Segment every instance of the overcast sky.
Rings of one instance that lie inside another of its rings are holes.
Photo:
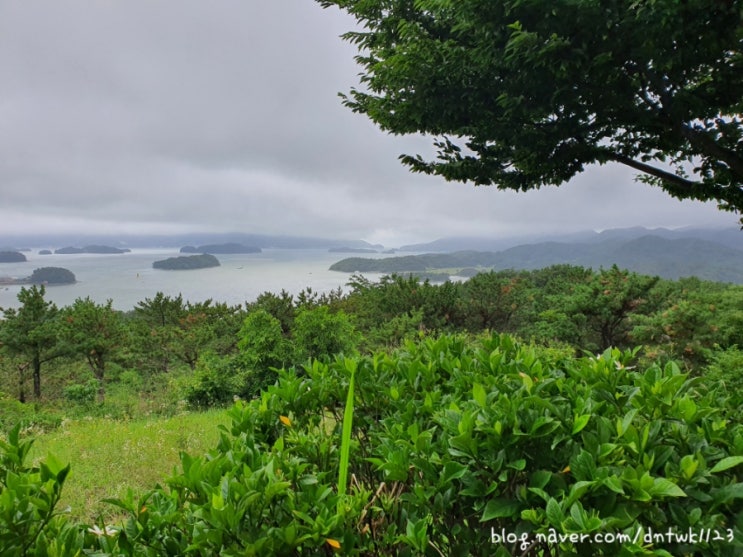
[[[126,0],[0,0],[0,235],[40,232],[151,233],[198,231],[304,235],[364,239],[390,246],[454,235],[520,234],[530,231],[567,231],[634,226],[738,226],[735,215],[719,212],[713,204],[675,201],[659,190],[633,182],[633,172],[615,165],[591,169],[567,185],[528,193],[510,193],[411,174],[396,160],[400,153],[430,153],[430,141],[419,137],[395,137],[381,132],[363,116],[344,108],[337,94],[357,84],[359,69],[353,62],[354,48],[338,37],[353,26],[352,20],[337,10],[324,10],[311,0]]]

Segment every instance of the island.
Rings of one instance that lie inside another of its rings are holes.
[[[40,255],[51,255],[52,253],[52,251],[48,249],[42,249],[37,253]]]
[[[100,245],[89,245],[81,248],[69,246],[67,247],[56,249],[54,253],[57,254],[118,254],[129,253],[131,250],[127,248],[118,248],[110,246]]]
[[[28,260],[25,255],[17,251],[0,251],[0,263],[7,263],[24,262]]]
[[[31,276],[19,279],[7,277],[0,277],[0,284],[7,285],[15,285],[34,284],[49,285],[72,284],[76,282],[76,278],[74,274],[67,269],[58,267],[42,267],[34,270]]]
[[[202,254],[198,255],[173,257],[153,262],[152,268],[164,270],[187,270],[207,268],[220,266],[220,263],[216,257],[210,254]]]
[[[403,257],[373,259],[353,257],[344,259],[335,263],[330,266],[330,270],[350,273],[359,272],[381,272],[386,273],[409,272],[426,272],[429,268],[427,263],[413,256],[401,256]]]
[[[31,276],[24,280],[31,284],[72,284],[76,282],[76,278],[74,274],[67,269],[59,267],[42,267],[34,270]]]
[[[185,246],[180,249],[180,253],[209,254],[235,254],[258,253],[262,252],[261,248],[253,246],[244,245],[239,243],[225,243],[221,244],[214,244],[204,245],[196,247],[192,246]]]

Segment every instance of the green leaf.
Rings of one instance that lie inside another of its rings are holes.
[[[574,435],[581,431],[581,430],[585,428],[589,421],[591,416],[590,414],[582,414],[584,415],[577,416],[574,421],[572,430],[572,434]]]
[[[715,473],[730,469],[742,463],[743,463],[743,456],[731,456],[722,459],[716,463],[714,467],[710,471],[711,473]]]
[[[224,499],[221,494],[217,493],[212,493],[211,503],[212,507],[216,510],[220,510],[224,509],[225,505]]]
[[[595,481],[589,481],[584,480],[575,482],[570,488],[570,491],[565,504],[570,505],[577,501],[593,487],[597,482]]]
[[[447,484],[453,480],[462,478],[466,474],[467,470],[466,466],[454,461],[449,461],[444,467],[442,475],[442,483]]]
[[[603,482],[605,486],[616,493],[624,495],[624,491],[621,479],[616,476],[608,476]]]
[[[699,507],[695,507],[688,513],[688,520],[690,525],[695,525],[700,519],[702,515],[702,509]]]
[[[679,464],[683,475],[684,479],[689,480],[692,478],[698,467],[699,463],[693,455],[685,455],[681,460]]]
[[[554,432],[561,424],[549,416],[541,416],[535,420],[530,429],[529,435],[542,437],[550,435],[553,431]]]
[[[697,412],[697,406],[693,400],[687,396],[679,399],[677,404],[680,413],[684,419],[688,422],[693,419]]]
[[[617,435],[621,438],[629,428],[634,418],[637,413],[637,409],[632,409],[621,419],[617,418]]]
[[[538,470],[531,474],[530,481],[530,486],[532,487],[543,488],[549,483],[552,478],[552,472],[545,470]]]
[[[507,467],[513,469],[520,471],[524,470],[526,465],[526,460],[524,459],[519,459],[517,460],[507,464]]]
[[[586,524],[585,520],[587,517],[584,509],[578,501],[572,504],[570,511],[570,515],[577,526],[581,529],[585,531],[586,529]]]
[[[517,516],[520,505],[518,501],[502,498],[497,498],[489,501],[486,506],[482,516],[479,522],[485,522],[497,518],[507,518]]]
[[[556,527],[561,527],[564,520],[565,516],[560,505],[554,498],[550,498],[546,506],[546,515],[548,520],[550,524]]]
[[[743,483],[735,483],[737,484],[728,485],[716,490],[711,495],[716,504],[725,504],[735,499],[743,499]]]
[[[647,489],[648,493],[653,496],[670,497],[686,497],[686,493],[677,485],[671,481],[665,478],[655,478],[652,486]]]
[[[475,383],[473,386],[473,398],[478,405],[482,407],[486,407],[486,400],[487,396],[483,385],[479,383]]]

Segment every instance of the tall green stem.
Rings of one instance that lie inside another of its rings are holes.
[[[354,385],[357,362],[346,360],[346,366],[350,373],[350,379],[344,413],[340,454],[340,460],[338,482],[339,510],[347,489],[351,436],[354,408]]]

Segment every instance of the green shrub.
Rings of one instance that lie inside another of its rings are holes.
[[[123,370],[118,376],[118,382],[129,389],[134,392],[138,392],[142,390],[144,385],[144,381],[141,374],[134,370]]]
[[[95,379],[91,379],[83,384],[73,384],[64,388],[64,397],[67,401],[86,406],[92,405],[95,401],[99,385]]]
[[[36,432],[49,431],[58,428],[63,418],[53,411],[41,409],[35,404],[22,403],[14,399],[7,398],[0,393],[0,436],[4,435],[17,425],[23,430],[32,430]]]
[[[83,540],[80,528],[75,527],[58,514],[56,510],[64,482],[70,470],[70,466],[64,466],[51,456],[36,466],[28,466],[26,462],[32,441],[20,439],[20,426],[16,426],[9,433],[7,440],[0,440],[0,553],[5,557],[14,557],[58,555],[62,556],[82,554]]]
[[[710,356],[711,363],[701,372],[706,384],[726,395],[731,397],[731,407],[738,412],[743,404],[743,351],[735,345],[724,350],[720,349],[711,351]]]
[[[597,357],[568,358],[559,350],[523,346],[509,336],[493,335],[474,340],[456,335],[410,342],[396,353],[310,362],[300,375],[293,370],[278,370],[278,381],[254,400],[238,403],[231,409],[232,426],[223,430],[218,446],[205,457],[181,456],[182,470],[141,498],[131,495],[111,502],[128,516],[120,528],[85,533],[85,551],[117,555],[359,555],[363,556],[462,555],[683,555],[724,556],[743,554],[743,426],[720,390],[708,389],[701,378],[689,378],[674,364],[635,369],[636,351],[607,350]]]
[[[243,376],[245,383],[239,394],[246,398],[252,398],[277,379],[275,369],[290,364],[294,358],[294,352],[291,342],[285,337],[281,322],[264,309],[260,308],[252,311],[244,320],[238,335],[239,339],[238,343],[239,353],[231,359],[231,367]]]
[[[359,339],[358,335],[348,315],[343,310],[332,314],[326,305],[313,308],[299,310],[294,322],[293,336],[299,359],[312,358],[327,358],[337,354],[354,352]]]
[[[232,358],[219,358],[211,353],[200,358],[197,363],[193,378],[186,387],[185,398],[189,405],[195,408],[207,408],[217,406],[224,406],[233,402],[234,398],[242,394],[245,384],[245,371],[241,365]]]
[[[292,348],[290,342],[285,338],[280,321],[263,309],[257,309],[250,313],[244,320],[238,335],[238,346],[246,364],[254,369],[265,370],[286,365],[292,360]]]
[[[448,336],[409,344],[395,354],[311,363],[301,375],[281,370],[278,381],[255,400],[233,407],[230,435],[225,432],[217,449],[202,459],[183,455],[183,470],[146,499],[117,501],[130,517],[118,538],[119,546],[175,553],[189,549],[201,555],[224,554],[318,555],[336,550],[349,555],[728,555],[742,552],[743,484],[737,479],[743,460],[743,425],[725,418],[726,400],[706,390],[699,379],[688,379],[675,364],[633,370],[635,351],[606,350],[601,356],[571,359],[519,345],[511,337],[494,335],[475,344],[465,338]],[[349,489],[336,485],[340,463],[341,433],[351,370],[355,370],[353,432],[347,443]],[[646,535],[671,532],[715,532],[723,537],[717,541],[650,540]],[[615,535],[612,542],[597,543],[591,535]]]

